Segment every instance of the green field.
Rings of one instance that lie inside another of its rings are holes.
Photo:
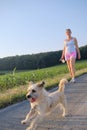
[[[33,81],[35,82],[39,81],[44,80],[46,83],[45,87],[48,89],[52,88],[50,87],[55,87],[59,82],[59,80],[63,78],[67,78],[68,80],[70,79],[68,71],[66,64],[62,64],[57,66],[56,66],[43,69],[40,69],[31,71],[27,70],[29,71],[18,71],[14,69],[11,73],[11,71],[7,71],[5,74],[5,71],[0,71],[0,101],[0,108],[6,107],[8,105],[12,104],[16,102],[21,101],[25,99],[25,95],[27,91],[28,83],[29,81]],[[81,74],[87,73],[87,60],[83,60],[85,61],[80,61],[76,62],[76,76],[83,75]]]

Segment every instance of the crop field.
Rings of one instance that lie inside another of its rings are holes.
[[[46,89],[49,89],[58,85],[60,79],[65,78],[67,78],[69,80],[70,78],[67,66],[66,64],[62,64],[57,66],[47,68],[34,70],[30,71],[29,70],[25,71],[17,71],[14,67],[14,70],[12,71],[0,71],[0,101],[0,108],[2,108],[14,103],[21,101],[25,99],[25,95],[27,91],[28,83],[30,81],[36,82],[44,80],[46,84],[45,85]],[[76,64],[76,76],[83,75],[81,74],[87,73],[87,60],[83,60],[85,61],[77,61]]]

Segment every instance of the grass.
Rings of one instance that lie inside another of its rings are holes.
[[[0,78],[0,108],[3,108],[14,103],[21,101],[25,99],[25,93],[26,95],[28,85],[25,83],[28,81],[33,81],[35,82],[43,80],[46,82],[46,86],[45,84],[46,89],[49,89],[56,86],[59,82],[61,78],[67,78],[68,80],[70,79],[68,71],[66,64],[62,64],[57,66],[56,66],[43,69],[34,70],[32,71],[18,72],[14,73],[14,74],[10,72],[10,74],[8,73],[4,74],[6,75],[1,75]],[[87,73],[87,60],[83,61],[80,61],[76,62],[76,76],[79,76],[85,73]]]

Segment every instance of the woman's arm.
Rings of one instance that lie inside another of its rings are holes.
[[[74,38],[76,49],[78,55],[78,59],[82,58],[81,57],[80,51],[78,45],[77,39],[75,38]]]
[[[64,42],[64,47],[62,53],[61,59],[65,59],[65,40]]]
[[[61,59],[64,59],[65,57],[65,46],[64,49],[63,48]]]

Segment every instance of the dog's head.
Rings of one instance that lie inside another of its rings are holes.
[[[44,87],[45,82],[43,81],[39,83],[35,83],[31,82],[29,83],[28,92],[26,96],[28,100],[32,103],[36,102],[41,96],[43,87]]]

